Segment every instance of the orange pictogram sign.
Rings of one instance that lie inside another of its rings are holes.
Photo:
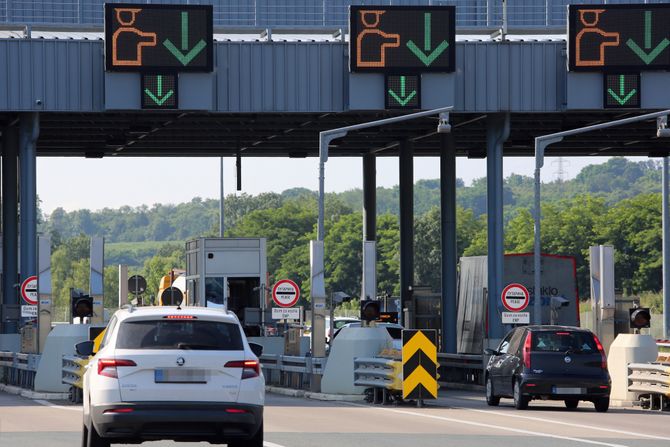
[[[620,45],[620,34],[616,32],[607,32],[597,27],[601,15],[606,9],[585,9],[579,10],[580,20],[584,27],[575,37],[575,66],[605,66],[605,51],[606,47],[616,47]],[[597,39],[599,42],[599,53],[597,58],[583,57],[582,46],[582,42]]]
[[[398,48],[400,45],[400,34],[394,34],[386,33],[376,28],[379,26],[381,15],[387,11],[381,10],[360,10],[360,18],[365,28],[357,37],[357,63],[359,67],[386,67],[386,48]],[[363,48],[364,45],[378,47],[378,51],[364,53]],[[363,59],[365,53],[366,60]]]
[[[134,27],[137,16],[142,10],[134,8],[115,8],[116,19],[121,26],[114,32],[112,40],[112,55],[113,65],[118,66],[142,66],[142,55],[143,47],[155,47],[157,44],[157,37],[156,33],[150,32],[144,32]],[[117,42],[122,39],[134,40],[136,50],[134,58],[120,58],[117,51],[118,46]]]

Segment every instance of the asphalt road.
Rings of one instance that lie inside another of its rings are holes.
[[[527,446],[556,447],[586,446],[667,447],[670,443],[670,414],[627,409],[613,409],[604,414],[595,412],[591,403],[582,403],[576,411],[566,410],[561,403],[533,401],[528,411],[517,411],[504,398],[499,408],[487,407],[480,394],[445,390],[440,399],[421,409],[410,406],[376,406],[348,403],[328,403],[268,394],[265,417],[266,447],[452,447],[523,447]],[[0,392],[0,446],[25,447],[70,447],[80,445],[81,410],[78,406],[30,400]],[[143,444],[154,447],[209,445],[192,443],[153,442]]]

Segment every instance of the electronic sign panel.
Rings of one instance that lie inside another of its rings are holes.
[[[615,109],[619,109],[640,108],[640,99],[641,95],[640,84],[640,77],[639,73],[633,74],[614,74],[608,73],[604,75],[604,108]]]
[[[420,75],[387,75],[385,85],[385,109],[421,109],[420,99],[421,95],[420,86]]]
[[[211,72],[213,64],[213,18],[211,5],[152,5],[148,4],[106,3],[105,8],[105,48],[106,70],[111,71],[170,71]]]
[[[425,72],[453,72],[455,68],[455,6],[396,7],[384,6],[350,6],[350,72],[379,72],[399,74]]]
[[[176,74],[142,74],[141,91],[141,109],[178,109],[178,90],[177,92],[178,79]]]
[[[649,70],[670,70],[670,4],[647,4],[631,5],[624,5],[569,5],[568,36],[569,70],[574,71]]]

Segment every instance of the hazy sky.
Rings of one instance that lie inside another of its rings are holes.
[[[110,158],[96,159],[39,157],[38,162],[38,192],[44,212],[49,213],[59,206],[69,211],[84,208],[95,210],[107,207],[117,208],[123,205],[135,206],[159,203],[177,203],[189,201],[194,197],[219,198],[219,158]],[[318,159],[244,158],[242,162],[242,192],[253,194],[270,191],[279,192],[292,187],[318,188]],[[326,165],[326,191],[340,192],[362,186],[361,160],[357,158],[331,158]],[[398,184],[398,158],[384,157],[377,160],[377,186],[389,187]],[[474,179],[486,176],[485,160],[457,159],[457,176],[469,184]],[[415,162],[415,180],[439,178],[439,163],[437,158],[416,157]],[[504,172],[506,177],[512,173],[533,176],[534,158],[515,158],[504,159]],[[605,162],[608,158],[600,157],[564,158],[566,178],[574,178],[585,165]],[[224,186],[226,195],[235,193],[235,160],[227,157],[224,161]],[[542,173],[544,181],[555,180],[558,168],[554,158],[548,158]]]

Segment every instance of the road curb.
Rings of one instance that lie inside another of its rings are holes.
[[[266,386],[266,392],[290,397],[305,398],[322,401],[356,402],[361,402],[365,400],[365,395],[351,395],[329,394],[312,392],[272,386]]]
[[[50,400],[69,400],[69,393],[60,393],[38,392],[33,391],[14,386],[8,385],[0,384],[0,390],[9,394],[18,395],[31,399]]]

